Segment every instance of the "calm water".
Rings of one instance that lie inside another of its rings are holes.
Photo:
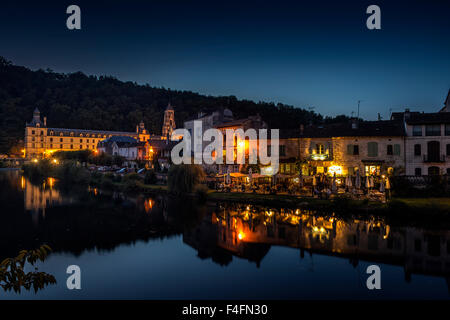
[[[331,212],[326,215],[304,210],[267,208],[261,207],[212,203],[202,206],[163,197],[146,198],[103,193],[98,190],[57,188],[51,180],[36,186],[20,176],[18,171],[0,171],[0,259],[16,256],[19,250],[33,248],[47,242],[54,250],[46,261],[38,265],[39,270],[55,275],[58,284],[49,286],[37,293],[24,291],[20,294],[0,292],[0,298],[47,299],[246,299],[396,299],[410,298],[431,299],[448,299],[450,283],[450,230],[443,228],[422,229],[409,226],[405,223],[390,224],[381,218],[371,217],[366,219],[336,218]],[[372,264],[380,265],[382,274],[382,290],[369,291],[366,287],[366,267]],[[81,290],[67,290],[65,269],[72,264],[80,266],[82,273]]]

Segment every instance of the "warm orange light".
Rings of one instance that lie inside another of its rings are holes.
[[[245,238],[245,235],[242,231],[238,233],[238,239],[241,240]]]
[[[35,158],[31,160],[33,161],[31,162],[37,163],[38,161],[39,160]]]

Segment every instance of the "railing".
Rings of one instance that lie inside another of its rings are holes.
[[[426,162],[445,162],[446,160],[446,159],[445,155],[424,155],[423,157],[423,161]]]
[[[330,154],[311,154],[309,157],[310,160],[317,161],[328,161],[332,160],[332,158]]]

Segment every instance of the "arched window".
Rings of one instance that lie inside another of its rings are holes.
[[[439,175],[440,173],[439,167],[433,166],[432,166],[428,168],[428,175]]]

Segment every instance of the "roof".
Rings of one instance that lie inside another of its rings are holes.
[[[433,113],[413,112],[407,112],[405,116],[405,114],[405,112],[397,112],[392,114],[391,119],[399,120],[403,121],[404,116],[407,124],[429,124],[450,123],[450,112],[437,112]]]
[[[352,122],[347,122],[314,126],[305,126],[303,132],[299,137],[323,138],[332,137],[371,137],[378,136],[382,137],[393,136],[405,136],[405,131],[401,121],[385,120],[387,121],[359,121],[357,128],[352,128]]]
[[[169,110],[174,110],[173,106],[170,104],[170,101],[166,109],[166,111]]]
[[[112,136],[108,138],[99,142],[99,146],[110,146],[114,144],[115,144],[120,148],[129,147],[144,146],[146,142],[140,142],[137,140],[131,137],[127,136]]]
[[[63,133],[63,135],[68,135],[73,132],[75,134],[88,134],[92,135],[93,134],[98,135],[96,134],[105,135],[127,136],[137,136],[138,134],[134,132],[109,131],[98,130],[80,129],[58,128],[48,128],[49,131],[54,131],[55,135],[60,134],[58,133]]]

